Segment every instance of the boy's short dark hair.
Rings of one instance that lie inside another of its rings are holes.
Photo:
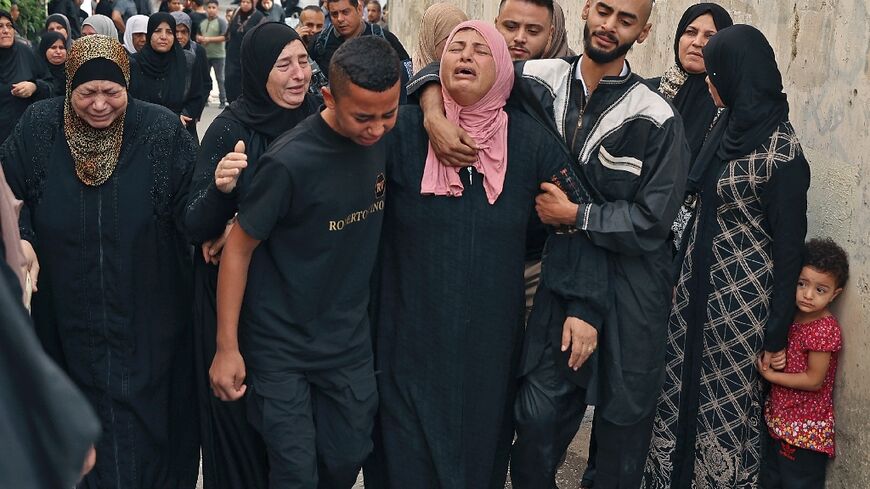
[[[547,8],[548,11],[552,17],[554,10],[553,0],[517,0],[522,1],[535,5]],[[504,5],[507,0],[500,0],[499,7],[499,13]]]
[[[206,5],[210,5],[212,4],[220,6],[219,5],[219,0],[207,0],[206,3]]]
[[[203,4],[203,0],[190,0],[191,2],[192,3],[198,6],[202,6]]]
[[[357,7],[359,6],[359,1],[357,0],[348,0],[351,6],[356,8]],[[326,0],[326,3],[335,3],[340,1],[342,0]]]
[[[837,282],[836,287],[841,288],[847,283],[849,276],[849,270],[848,255],[845,250],[830,238],[814,238],[805,243],[804,254],[804,266],[808,266],[818,271],[832,275]]]
[[[370,91],[383,92],[393,87],[400,80],[402,67],[396,52],[387,41],[377,36],[363,36],[344,42],[336,51],[331,59],[329,71],[330,77],[330,90],[334,97],[340,96],[346,89],[348,82]]]

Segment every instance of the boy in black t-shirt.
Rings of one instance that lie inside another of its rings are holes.
[[[400,61],[385,40],[369,36],[346,42],[332,58],[330,87],[322,89],[326,110],[310,117],[275,141],[260,161],[222,254],[217,293],[217,351],[210,372],[213,391],[223,400],[236,400],[248,392],[249,419],[262,434],[269,452],[271,489],[320,487],[352,488],[363,462],[372,448],[371,435],[377,400],[368,318],[369,282],[376,259],[383,212],[385,189],[385,147],[380,138],[395,125],[399,99]]]

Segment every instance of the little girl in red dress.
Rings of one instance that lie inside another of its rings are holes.
[[[838,353],[841,348],[841,333],[839,324],[829,310],[829,306],[842,291],[848,277],[848,257],[844,250],[830,239],[813,239],[806,244],[803,268],[798,281],[796,294],[797,312],[789,331],[785,367],[781,372],[765,366],[760,358],[758,367],[762,377],[772,384],[765,411],[769,436],[762,466],[761,485],[762,489],[824,489],[827,460],[835,454],[835,434],[833,400],[832,395],[837,367]]]

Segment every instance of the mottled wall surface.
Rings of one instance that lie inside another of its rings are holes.
[[[775,49],[791,107],[791,117],[812,167],[813,180],[810,192],[809,235],[831,236],[847,248],[851,256],[852,278],[835,309],[843,325],[844,341],[836,397],[838,455],[830,471],[829,488],[870,488],[870,378],[870,155],[870,0],[721,0],[721,4],[731,12],[736,22],[753,24],[765,32]],[[672,46],[676,23],[686,7],[695,2],[683,0],[657,0],[653,16],[653,31],[645,43],[634,48],[628,57],[635,71],[645,76],[659,75],[673,60]],[[390,25],[410,50],[416,45],[416,34],[423,11],[433,0],[391,0]],[[566,12],[570,45],[579,51],[582,43],[581,0],[561,1]],[[466,10],[470,18],[490,20],[496,17],[498,0],[460,0],[452,2]]]

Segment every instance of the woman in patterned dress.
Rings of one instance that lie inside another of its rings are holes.
[[[794,289],[801,266],[801,250],[806,231],[806,192],[810,183],[809,167],[788,117],[789,108],[771,46],[762,33],[750,26],[738,25],[720,30],[703,50],[711,94],[718,107],[727,107],[710,134],[690,172],[688,187],[697,189],[698,197],[694,218],[685,232],[680,271],[670,318],[666,373],[656,417],[643,488],[706,488],[753,489],[758,487],[762,429],[762,382],[753,364],[760,353],[768,364],[774,353],[785,349],[788,329],[794,310]]]

